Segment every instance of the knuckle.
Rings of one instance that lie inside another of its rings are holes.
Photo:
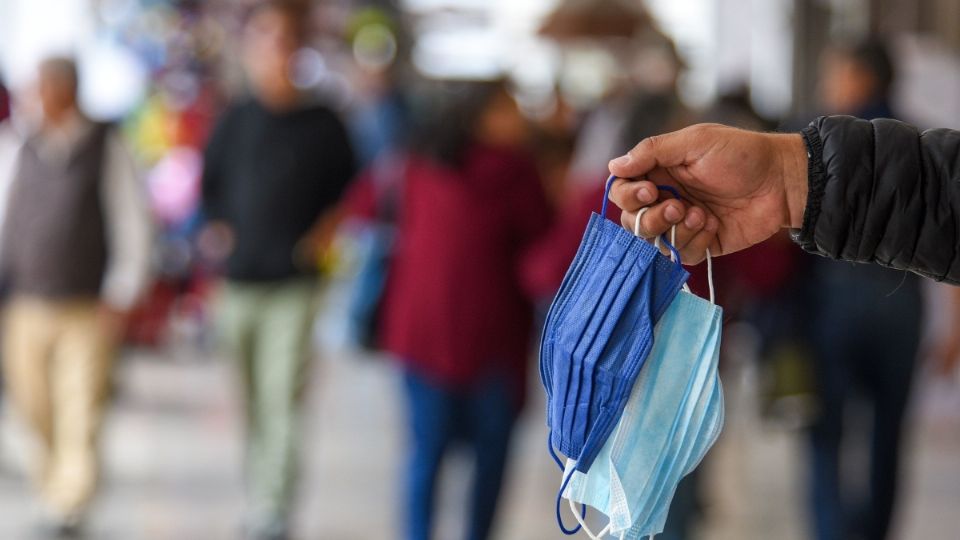
[[[642,151],[654,151],[660,146],[662,139],[662,135],[655,135],[644,138],[637,146],[636,149]]]

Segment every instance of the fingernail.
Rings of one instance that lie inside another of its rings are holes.
[[[688,214],[688,215],[684,222],[685,226],[689,229],[696,229],[700,227],[702,223],[701,216],[697,213],[691,213]]]
[[[653,199],[651,192],[647,187],[643,187],[638,190],[637,195],[638,200],[642,203],[646,203],[652,201]]]
[[[674,223],[678,222],[682,217],[681,213],[674,205],[670,205],[665,209],[664,214],[665,217],[669,222]]]
[[[708,232],[713,232],[717,230],[718,226],[718,221],[713,217],[708,217],[705,227]]]
[[[610,166],[621,167],[628,165],[631,160],[629,154],[615,159],[610,162]]]

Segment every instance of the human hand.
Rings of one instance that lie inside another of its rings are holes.
[[[126,331],[129,319],[129,311],[116,308],[106,303],[102,302],[99,306],[97,316],[101,331],[108,341],[114,343],[121,341]]]
[[[805,146],[800,136],[795,134],[763,134],[712,124],[700,124],[675,132],[645,139],[626,155],[610,162],[610,172],[619,178],[611,189],[610,199],[623,210],[621,222],[632,229],[638,210],[656,202],[658,198],[656,183],[676,187],[689,205],[673,200],[663,201],[650,206],[641,219],[641,229],[646,237],[665,233],[677,224],[677,247],[685,263],[695,264],[704,258],[706,247],[715,256],[739,251],[767,239],[783,227],[800,227],[807,196],[807,159]]]
[[[936,374],[943,377],[951,377],[956,371],[960,365],[960,339],[952,335],[937,340],[929,350],[928,357]]]
[[[235,243],[235,237],[233,229],[229,224],[221,221],[212,221],[203,228],[198,235],[197,240],[197,246],[200,253],[205,259],[215,262],[220,262],[226,259],[232,251]]]

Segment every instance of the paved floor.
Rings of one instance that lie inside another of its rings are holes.
[[[117,373],[117,395],[105,435],[106,475],[103,492],[91,522],[89,538],[108,540],[212,540],[237,538],[241,501],[239,426],[226,364],[185,354],[183,359],[139,353],[127,356]],[[302,502],[297,521],[298,539],[395,539],[398,466],[402,457],[403,418],[394,369],[378,359],[326,358],[314,369],[312,394],[305,421],[308,428]],[[748,368],[727,375],[728,425],[720,443],[705,464],[706,516],[697,536],[708,539],[804,539],[802,504],[802,440],[794,432],[765,429],[752,412],[752,375]],[[900,520],[901,538],[955,539],[960,528],[960,392],[957,385],[924,383],[915,409],[905,502]],[[553,498],[558,478],[543,445],[542,396],[536,393],[521,424],[497,538],[523,540],[562,538],[553,521]],[[0,540],[30,540],[37,511],[23,473],[29,458],[29,445],[7,406],[2,408],[0,430]],[[450,461],[440,500],[444,508],[437,539],[457,539],[465,494],[466,461],[461,457]]]

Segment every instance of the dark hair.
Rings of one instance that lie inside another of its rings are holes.
[[[307,25],[310,13],[310,0],[261,0],[249,8],[243,20],[245,27],[255,18],[261,14],[271,12],[276,13],[284,17],[288,20],[298,42],[302,42],[306,40],[308,32]]]
[[[454,167],[460,165],[465,151],[473,142],[480,117],[493,99],[507,90],[504,79],[490,82],[473,82],[439,83],[438,88],[426,93],[424,100],[419,104],[417,117],[421,120],[415,122],[409,149],[416,154],[433,159],[441,164]]]
[[[863,67],[873,75],[877,84],[877,94],[883,96],[888,95],[896,77],[895,67],[887,45],[879,39],[871,39],[857,43],[838,47],[838,52]]]

